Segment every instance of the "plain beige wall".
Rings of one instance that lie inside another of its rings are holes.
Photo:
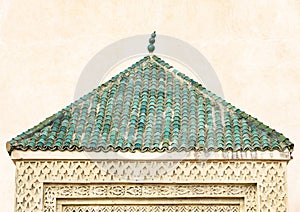
[[[288,172],[289,206],[291,211],[299,211],[300,177],[300,150],[297,144],[300,139],[299,129],[300,111],[300,1],[294,0],[287,1],[267,0],[263,1],[235,0],[176,1],[172,0],[158,1],[78,1],[38,1],[13,1],[1,0],[0,5],[0,114],[0,144],[0,195],[1,211],[13,211],[14,199],[14,166],[5,150],[5,142],[11,138],[33,126],[73,101],[75,86],[84,67],[93,56],[106,46],[120,39],[140,34],[148,34],[154,29],[160,34],[172,36],[187,42],[199,50],[207,59],[213,67],[221,81],[226,100],[256,117],[285,135],[295,144],[294,159],[289,163]]]

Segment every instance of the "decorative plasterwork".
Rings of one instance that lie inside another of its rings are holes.
[[[120,212],[124,211],[133,212],[145,212],[152,211],[161,212],[166,211],[170,212],[181,211],[185,212],[189,211],[193,211],[197,212],[198,211],[213,212],[217,211],[226,212],[239,212],[241,207],[237,206],[217,205],[197,205],[189,206],[185,205],[181,206],[165,205],[159,205],[161,206],[156,205],[152,206],[152,205],[148,206],[148,205],[138,206],[132,205],[134,206],[122,206],[117,206],[84,206],[80,207],[68,206],[63,208],[63,212],[107,212],[116,211]]]
[[[201,212],[240,212],[244,211],[243,203],[243,199],[237,199],[219,198],[215,199],[203,198],[162,198],[141,198],[131,199],[125,198],[123,199],[119,198],[111,200],[112,199],[102,199],[98,201],[86,199],[87,201],[74,200],[74,201],[67,199],[60,201],[61,205],[59,207],[57,211],[68,212],[112,212],[110,211],[119,212],[124,212],[122,211],[133,212],[163,211],[174,212]],[[86,204],[86,202],[92,202],[95,204]]]
[[[234,199],[243,198],[244,200],[245,208],[251,208],[251,211],[256,211],[257,203],[256,186],[252,184],[239,185],[221,184],[203,184],[193,183],[177,184],[167,183],[161,184],[157,183],[147,184],[139,183],[141,184],[109,184],[105,183],[95,184],[45,184],[44,189],[44,211],[50,211],[54,212],[55,210],[57,200],[66,198],[71,199],[76,199],[78,204],[80,205],[80,199],[85,199],[110,198],[115,200],[115,198],[135,198],[136,200],[135,205],[141,199],[150,198],[154,198],[157,200],[166,199],[159,204],[168,203],[169,198],[191,198],[189,199],[198,198],[236,198]],[[132,201],[124,201],[123,204],[132,204]],[[183,201],[174,201],[175,204],[179,204]],[[96,204],[96,201],[92,201],[93,205]],[[151,205],[151,200],[147,202]],[[56,211],[61,211],[58,207]],[[198,204],[202,202],[198,200]],[[192,201],[187,202],[192,204]],[[212,201],[208,203],[215,203]],[[224,201],[223,205],[227,203]]]
[[[102,188],[108,184],[127,185],[131,183],[135,183],[135,187],[129,189],[138,191],[138,184],[148,185],[152,183],[162,184],[172,182],[169,186],[178,186],[177,184],[185,183],[196,183],[200,189],[207,184],[216,184],[211,187],[206,187],[207,191],[215,191],[223,192],[234,191],[234,189],[220,189],[220,184],[236,186],[245,192],[249,187],[249,185],[257,185],[252,187],[257,189],[247,190],[252,196],[256,196],[254,206],[251,202],[251,208],[245,208],[246,211],[254,211],[258,209],[261,211],[287,211],[286,176],[286,161],[127,161],[113,161],[109,160],[93,161],[66,161],[62,160],[52,161],[29,161],[16,161],[17,170],[16,175],[16,211],[51,211],[46,208],[43,210],[43,205],[51,204],[47,202],[51,196],[47,194],[47,199],[43,197],[44,192],[43,188],[55,188],[52,186],[66,186],[71,183],[75,186],[82,183],[97,186],[93,188]],[[191,192],[188,184],[185,187],[185,192]],[[76,189],[78,192],[84,190],[84,186]],[[55,192],[63,192],[64,190],[59,189]],[[246,201],[244,205],[249,205]],[[178,190],[180,187],[174,187]]]

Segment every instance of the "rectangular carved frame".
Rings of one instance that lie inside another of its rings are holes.
[[[256,186],[255,184],[237,184],[233,185],[204,183],[163,183],[165,184],[157,183],[109,183],[83,183],[79,184],[75,183],[44,183],[44,195],[44,211],[53,211],[62,212],[62,204],[58,204],[59,200],[64,199],[73,200],[71,199],[76,199],[77,204],[79,205],[87,199],[94,199],[94,204],[96,203],[95,199],[128,199],[142,199],[149,198],[158,200],[161,199],[173,198],[174,200],[183,198],[198,199],[210,199],[214,203],[213,199],[218,198],[219,199],[218,203],[225,203],[230,199],[243,199],[242,203],[239,207],[244,208],[244,203],[246,208],[255,208],[257,199]],[[210,202],[206,202],[207,205]]]

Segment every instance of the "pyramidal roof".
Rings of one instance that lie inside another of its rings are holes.
[[[145,57],[94,90],[37,125],[7,142],[7,150],[10,155],[13,150],[86,151],[90,151],[155,152],[206,151],[270,151],[277,150],[281,152],[286,151],[293,152],[293,145],[286,137],[249,115],[233,106],[209,91],[201,85],[178,71],[156,56],[147,56]]]

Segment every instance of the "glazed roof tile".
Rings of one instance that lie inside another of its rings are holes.
[[[286,137],[249,115],[233,106],[209,91],[200,84],[186,76],[156,56],[147,56],[134,64],[108,81],[81,98],[37,125],[7,142],[7,150],[10,154],[13,150],[88,151],[157,152],[192,151],[263,151],[268,150],[293,151],[293,145]]]

